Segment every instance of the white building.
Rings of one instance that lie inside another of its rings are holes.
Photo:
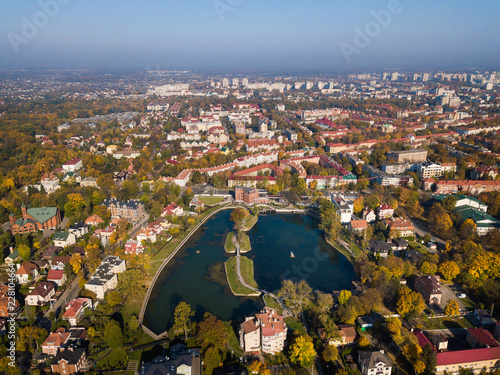
[[[335,203],[337,207],[337,211],[340,217],[341,223],[344,224],[349,224],[351,221],[354,210],[353,209],[353,202],[344,200],[342,197],[335,197],[337,198],[333,198],[333,203]]]
[[[362,375],[391,375],[392,369],[392,364],[385,354],[383,350],[378,351],[368,352],[360,351],[358,354],[358,361],[361,371]]]
[[[82,161],[83,160],[78,158],[74,158],[62,165],[62,168],[67,172],[75,172],[79,170],[83,167]]]
[[[118,282],[117,274],[126,271],[126,262],[118,257],[116,256],[109,256],[103,260],[100,265],[85,286],[85,289],[95,293],[98,299],[104,299],[105,293],[109,290],[115,289]]]
[[[247,317],[244,323],[241,324],[239,333],[240,337],[240,346],[247,352],[261,351],[265,353],[277,353],[283,350],[287,334],[287,327],[282,316],[278,315],[277,311],[268,307],[264,307],[264,309],[253,317]]]

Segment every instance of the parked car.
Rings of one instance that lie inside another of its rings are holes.
[[[466,294],[464,293],[460,293],[456,295],[459,297],[457,298],[466,298]]]

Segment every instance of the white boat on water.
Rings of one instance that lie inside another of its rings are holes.
[[[294,251],[290,251],[290,256],[291,258],[295,258],[295,256],[293,252]]]

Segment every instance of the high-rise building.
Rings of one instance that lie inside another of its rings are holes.
[[[239,82],[238,78],[234,78],[232,81],[232,86],[235,87],[239,86]]]
[[[224,88],[228,88],[229,86],[229,80],[228,78],[224,78],[222,81],[222,85]]]
[[[245,77],[242,81],[242,85],[246,87],[247,85],[248,87],[249,82],[250,81],[246,78]]]

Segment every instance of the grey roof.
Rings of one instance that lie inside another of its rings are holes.
[[[359,363],[364,365],[365,366],[369,369],[375,368],[375,365],[380,362],[382,362],[386,367],[390,367],[393,365],[392,364],[385,354],[380,351],[375,351],[369,352],[361,351],[358,353]]]
[[[70,365],[74,365],[78,363],[78,362],[85,353],[85,349],[83,348],[76,348],[71,350],[67,349],[61,352],[56,356],[52,362],[53,364],[57,363],[61,360],[66,360]]]

